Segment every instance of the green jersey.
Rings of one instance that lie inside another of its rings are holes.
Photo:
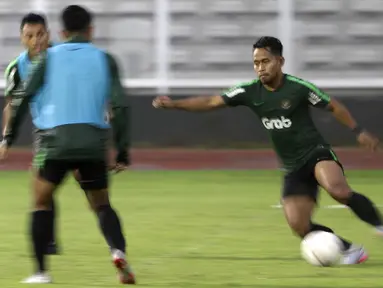
[[[330,101],[330,97],[314,85],[306,81],[290,75],[285,75],[283,85],[275,91],[270,91],[265,88],[260,81],[256,80],[238,85],[221,94],[227,106],[247,106],[259,117],[264,127],[267,131],[270,137],[275,150],[283,165],[286,170],[291,171],[298,169],[303,166],[310,156],[313,151],[319,146],[329,146],[316,128],[311,117],[310,110],[310,106],[321,108],[326,108]]]

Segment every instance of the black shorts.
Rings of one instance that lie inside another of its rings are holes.
[[[337,163],[343,170],[343,167],[339,161],[336,155],[330,148],[326,147],[322,147],[315,149],[310,157],[302,167],[295,171],[290,172],[284,175],[283,182],[282,198],[290,196],[304,195],[311,197],[315,201],[317,201],[318,193],[319,189],[318,187],[319,185],[315,177],[314,171],[316,164],[322,161],[333,161]]]
[[[84,190],[90,191],[91,190],[99,190],[108,188],[108,168],[106,162],[101,160],[54,160],[46,159],[43,164],[38,169],[38,175],[45,180],[52,183],[56,185],[60,185],[69,171],[78,170],[81,176],[80,186]]]

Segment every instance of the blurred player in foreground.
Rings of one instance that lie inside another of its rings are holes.
[[[49,45],[49,34],[47,24],[44,16],[38,14],[30,13],[21,18],[20,33],[21,42],[26,49],[26,50],[15,59],[10,62],[5,72],[6,85],[5,92],[6,105],[3,112],[3,127],[2,131],[5,131],[9,121],[11,109],[9,103],[13,97],[17,94],[23,81],[27,79],[29,68],[39,53],[47,49]],[[55,227],[51,228],[51,239],[48,245],[46,253],[50,255],[57,254],[58,252],[58,248],[55,239]],[[30,104],[30,109],[32,118],[35,118],[39,110],[37,103],[32,101]],[[33,132],[35,148],[38,148],[39,142],[39,130]],[[52,211],[54,219],[52,223],[55,226],[56,212],[56,206],[52,198]]]
[[[282,202],[286,219],[292,230],[301,238],[310,232],[319,230],[334,233],[331,229],[325,226],[312,222],[312,215],[317,202],[318,186],[320,186],[330,194],[333,199],[349,207],[360,219],[376,228],[379,233],[383,232],[382,218],[380,213],[371,201],[367,197],[352,190],[348,184],[344,174],[342,165],[328,143],[324,139],[316,128],[310,115],[310,106],[330,111],[337,120],[349,128],[355,135],[360,144],[372,150],[376,149],[378,145],[378,140],[364,129],[358,125],[345,107],[335,99],[331,98],[313,84],[304,80],[283,73],[282,68],[284,63],[282,43],[276,38],[267,36],[259,39],[253,46],[253,57],[254,69],[259,79],[246,83],[242,83],[230,89],[221,95],[206,97],[197,97],[180,100],[172,100],[165,96],[156,98],[153,102],[154,108],[175,109],[190,111],[207,111],[227,106],[247,106],[258,116],[271,137],[274,149],[282,163],[285,171]],[[356,264],[366,261],[368,256],[363,246],[355,245],[340,237],[344,245],[344,253],[341,264]]]
[[[102,232],[110,248],[113,262],[119,273],[120,281],[125,284],[135,284],[135,277],[127,262],[125,254],[126,246],[119,218],[110,203],[108,177],[108,134],[110,126],[104,117],[110,103],[113,114],[114,140],[118,147],[116,163],[121,167],[126,167],[129,163],[128,150],[128,125],[126,101],[123,88],[120,82],[117,63],[112,56],[99,49],[90,43],[93,34],[92,15],[81,6],[71,5],[64,9],[61,18],[64,28],[62,34],[65,42],[39,54],[32,68],[31,75],[10,103],[12,111],[0,151],[0,157],[5,159],[8,149],[14,141],[23,118],[31,101],[37,101],[41,107],[41,111],[34,120],[34,124],[40,131],[40,144],[37,152],[38,170],[33,183],[34,203],[31,225],[33,247],[35,252],[36,268],[35,274],[23,281],[25,283],[51,283],[51,278],[47,272],[44,251],[50,237],[53,218],[51,207],[51,202],[54,192],[61,183],[69,171],[78,170],[81,175],[81,187],[87,192],[89,202],[96,212]],[[36,94],[41,88],[45,93]]]
[[[10,116],[11,109],[9,104],[10,100],[20,87],[23,81],[27,79],[29,68],[39,53],[52,46],[49,42],[49,35],[48,26],[45,18],[42,14],[29,13],[23,17],[20,26],[20,34],[21,42],[26,49],[26,51],[22,52],[17,58],[11,61],[6,70],[5,73],[6,84],[5,93],[6,104],[3,111],[2,132],[7,127]],[[51,240],[48,245],[46,253],[49,255],[54,255],[59,253],[59,248],[55,239],[56,233],[55,223],[57,216],[57,206],[53,198],[52,201],[52,208],[54,220],[52,224],[54,225],[52,230]],[[36,101],[31,101],[30,106],[30,110],[33,120],[38,115],[40,106]],[[38,147],[40,139],[39,135],[40,131],[38,129],[34,129],[33,133],[35,150],[38,150]],[[74,171],[73,174],[76,179],[79,183],[81,176],[78,171]],[[119,167],[114,167],[118,173]],[[35,158],[32,164],[36,162],[37,158]],[[37,167],[32,166],[32,170]],[[39,91],[39,93],[43,93],[43,91]]]

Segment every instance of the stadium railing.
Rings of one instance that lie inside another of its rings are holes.
[[[124,87],[136,89],[163,89],[170,88],[168,89],[177,88],[207,88],[209,89],[229,87],[237,84],[243,82],[251,81],[253,79],[175,79],[163,80],[150,78],[151,79],[124,79],[123,82]],[[317,86],[324,89],[379,89],[383,88],[383,78],[357,79],[348,78],[349,79],[307,79]],[[5,80],[0,78],[0,89],[5,89]]]

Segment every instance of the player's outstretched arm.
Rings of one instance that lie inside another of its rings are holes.
[[[217,95],[215,96],[210,96],[202,97],[204,96],[196,97],[192,97],[180,100],[173,100],[166,96],[159,96],[153,100],[152,105],[156,108],[171,109],[191,111],[197,112],[202,111],[207,111],[212,110],[226,106],[226,103],[221,95]]]
[[[339,122],[347,127],[352,130],[355,130],[358,126],[356,121],[351,114],[347,108],[341,103],[332,97],[326,107],[327,110],[330,111],[337,120]]]
[[[339,122],[347,127],[351,130],[356,134],[357,140],[361,145],[371,150],[376,150],[380,141],[375,137],[364,129],[360,127],[347,108],[341,103],[335,99],[329,96],[323,91],[311,83],[304,81],[306,89],[308,102],[311,106],[324,109],[330,111],[337,120]]]
[[[376,150],[379,144],[379,139],[359,126],[347,108],[341,103],[332,97],[326,108],[332,112],[333,116],[337,119],[337,121],[344,125],[353,131],[357,135],[357,139],[360,144],[371,150]]]

